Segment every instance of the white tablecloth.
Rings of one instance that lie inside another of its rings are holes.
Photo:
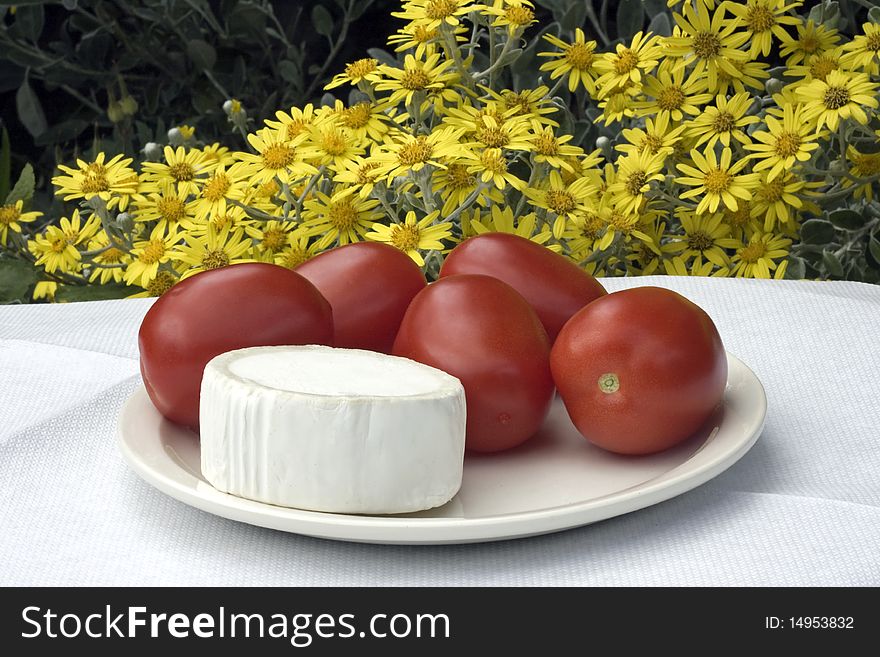
[[[604,281],[610,290],[649,283],[678,290],[705,308],[714,318],[728,350],[749,364],[764,384],[770,402],[766,427],[756,446],[742,460],[716,479],[671,501],[598,524],[556,534],[506,542],[453,546],[383,546],[334,542],[268,530],[222,519],[168,498],[139,479],[124,463],[116,446],[115,427],[120,406],[139,384],[136,329],[151,300],[126,300],[77,304],[0,307],[0,585],[871,585],[880,583],[880,287],[853,283],[787,282],[654,277]]]

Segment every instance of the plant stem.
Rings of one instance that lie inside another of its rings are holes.
[[[304,93],[304,97],[307,99],[312,97],[316,90],[317,85],[323,80],[331,64],[337,57],[347,37],[351,20],[350,16],[355,2],[355,0],[349,0],[346,6],[342,24],[338,37],[325,61]]]
[[[585,4],[587,17],[605,47],[607,47],[610,43],[608,36],[603,29],[592,5],[592,0],[583,0]]]

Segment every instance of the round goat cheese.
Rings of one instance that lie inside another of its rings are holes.
[[[274,505],[335,513],[384,514],[413,512],[439,506],[450,500],[461,486],[464,453],[466,412],[464,390],[459,380],[443,371],[403,358],[368,351],[309,345],[247,348],[221,354],[207,363],[201,385],[200,412],[201,462],[203,476],[218,490]]]

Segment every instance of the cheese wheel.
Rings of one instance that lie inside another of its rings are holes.
[[[201,462],[203,476],[218,490],[266,503],[316,511],[358,514],[387,514],[413,512],[446,504],[460,488],[463,468],[466,414],[464,390],[459,380],[443,371],[403,358],[368,351],[309,345],[247,348],[221,354],[207,363],[201,385],[200,414]]]

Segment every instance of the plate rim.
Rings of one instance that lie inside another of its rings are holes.
[[[218,490],[178,465],[175,473],[193,480],[188,486],[163,469],[149,466],[130,444],[123,430],[124,421],[139,396],[147,395],[142,381],[125,401],[117,417],[117,443],[125,461],[139,477],[163,493],[194,508],[228,519],[280,531],[327,539],[384,544],[434,545],[508,540],[567,530],[632,512],[668,500],[695,488],[719,475],[743,457],[757,441],[765,426],[767,407],[766,391],[752,369],[730,352],[726,352],[728,364],[740,370],[746,383],[752,387],[761,405],[754,414],[758,421],[751,422],[742,437],[709,458],[704,457],[712,436],[683,462],[642,483],[595,498],[546,508],[512,512],[477,518],[457,518],[340,514],[283,507],[235,496]],[[705,460],[694,467],[692,463],[702,455]]]

